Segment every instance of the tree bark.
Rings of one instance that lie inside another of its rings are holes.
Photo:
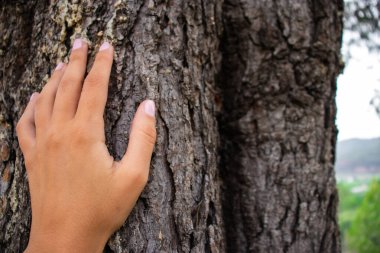
[[[59,60],[67,59],[74,38],[81,37],[89,40],[92,60],[96,50],[103,40],[110,40],[115,48],[115,59],[109,89],[109,96],[105,114],[107,143],[111,154],[118,159],[123,155],[128,143],[128,132],[134,112],[140,102],[146,98],[155,99],[158,109],[157,124],[158,138],[152,162],[149,183],[126,223],[109,241],[106,251],[125,252],[223,252],[224,248],[219,183],[217,169],[217,149],[219,143],[214,104],[215,76],[220,66],[218,36],[221,32],[221,4],[214,1],[188,3],[184,1],[34,1],[2,2],[1,11],[2,38],[1,45],[2,86],[1,97],[1,126],[2,164],[0,238],[1,252],[21,252],[27,245],[30,222],[30,212],[27,179],[15,133],[15,126],[32,92],[41,89]]]
[[[336,79],[341,67],[339,50],[341,45],[343,2],[339,1],[316,0],[308,1],[297,1],[275,0],[268,1],[226,0],[223,7],[224,27],[224,35],[222,41],[223,63],[219,85],[222,92],[224,110],[219,119],[222,148],[222,159],[220,164],[223,180],[223,204],[228,252],[340,252],[339,232],[336,215],[338,198],[333,167],[337,130],[335,123],[336,107],[335,103]]]
[[[58,61],[67,60],[73,39],[81,37],[90,42],[89,69],[99,45],[106,39],[115,46],[115,60],[111,76],[105,118],[107,144],[111,154],[117,159],[121,158],[127,146],[129,128],[135,110],[140,102],[146,98],[155,100],[157,107],[157,127],[158,139],[152,161],[149,182],[132,213],[124,225],[107,243],[106,252],[340,252],[340,246],[336,215],[337,196],[333,168],[336,135],[334,102],[337,76],[340,68],[341,1],[314,0],[305,2],[280,0],[264,1],[234,0],[163,1],[155,0],[52,1],[32,0],[6,1],[1,2],[0,27],[0,74],[1,78],[0,103],[0,252],[21,252],[27,246],[31,216],[27,179],[15,131],[15,126],[33,91],[41,89]]]

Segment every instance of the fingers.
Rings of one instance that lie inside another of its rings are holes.
[[[120,167],[120,173],[124,174],[124,180],[131,180],[137,184],[136,186],[141,186],[140,192],[138,192],[139,195],[148,180],[150,162],[153,150],[156,140],[155,117],[155,107],[154,102],[150,100],[145,100],[139,107],[133,121],[133,127],[131,131],[127,152],[119,163]]]
[[[23,114],[18,123],[16,128],[18,139],[22,152],[23,152],[25,156],[34,145],[35,143],[36,134],[35,129],[34,112],[35,112],[36,101],[39,95],[38,93],[33,93],[27,106]]]
[[[62,77],[64,74],[66,66],[65,64],[61,62],[57,66],[48,82],[42,90],[39,96],[38,101],[36,105],[35,116],[35,123],[37,127],[37,136],[39,131],[45,131],[46,126],[48,125],[51,119],[52,114],[57,90]]]
[[[88,45],[84,41],[80,39],[76,39],[74,42],[68,65],[59,85],[56,96],[54,107],[54,115],[53,113],[54,120],[62,121],[66,121],[74,117],[77,110],[78,102],[80,96],[81,90],[86,68],[87,60],[87,55]]]
[[[108,85],[112,66],[113,58],[113,48],[108,42],[104,42],[100,48],[95,60],[92,68],[85,80],[82,91],[78,107],[78,117],[89,119],[98,119],[103,120],[103,116],[104,110],[106,104],[108,92]]]

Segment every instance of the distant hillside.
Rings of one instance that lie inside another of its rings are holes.
[[[342,174],[369,173],[374,174],[372,173],[380,174],[380,136],[379,138],[367,139],[352,139],[339,142],[337,146],[336,167],[337,174]]]

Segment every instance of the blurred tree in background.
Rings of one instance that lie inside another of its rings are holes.
[[[367,47],[369,51],[380,53],[380,0],[345,0],[344,29],[345,33],[348,33],[348,40],[344,42],[347,46],[343,53],[346,63],[352,56],[350,52],[352,46],[363,46]],[[378,115],[380,116],[380,91],[376,91],[373,98],[370,102],[375,109]]]
[[[339,208],[340,210],[339,218],[340,228],[343,235],[344,236],[350,228],[352,226],[353,218],[355,215],[355,213],[360,206],[363,200],[364,193],[358,194],[352,193],[352,188],[356,187],[360,184],[359,182],[351,183],[344,182],[340,182],[338,185],[339,190],[340,202]]]
[[[369,50],[380,50],[380,25],[379,21],[380,15],[380,0],[345,0],[345,24],[344,26],[345,30],[350,32],[348,43],[349,45],[358,44],[363,44],[367,46]]]
[[[340,203],[339,204],[339,221],[343,242],[343,252],[367,253],[380,252],[380,179],[371,179],[359,177],[353,177],[353,181],[340,181],[338,184]],[[356,58],[355,49],[360,48],[367,48],[369,53],[375,55],[380,61],[380,0],[345,0],[344,21],[344,44],[342,52],[346,65],[351,59]],[[361,156],[360,160],[370,161],[377,158],[379,151],[378,147],[374,147],[372,153],[365,147],[359,147],[356,142],[352,144],[353,155],[348,158],[351,162]],[[376,90],[370,102],[380,118],[380,90]],[[336,168],[343,167],[347,168],[347,163],[340,164],[343,160],[338,157],[346,151],[341,149],[341,153],[338,153]],[[372,67],[378,69],[380,64]],[[377,140],[374,140],[374,145],[378,144]],[[365,63],[366,59],[359,59]]]
[[[380,92],[378,89],[375,93],[375,94],[371,101],[370,100],[371,105],[373,105],[376,111],[380,118]]]
[[[350,248],[354,250],[359,253],[376,253],[380,252],[380,193],[380,179],[375,179],[377,180],[373,180],[368,191],[365,196],[363,202],[357,210],[351,227],[348,232],[348,240]]]

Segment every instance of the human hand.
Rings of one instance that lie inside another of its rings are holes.
[[[112,233],[122,225],[135,204],[148,179],[150,161],[156,139],[155,120],[155,107],[153,101],[146,100],[139,106],[134,119],[127,151],[121,161],[115,161],[109,153],[105,144],[104,122],[103,115],[107,98],[108,84],[113,58],[113,47],[106,42],[100,48],[91,70],[83,82],[86,68],[88,46],[83,40],[77,39],[74,44],[68,65],[59,64],[40,94],[34,93],[17,126],[17,133],[21,149],[24,155],[29,182],[32,212],[32,224],[29,242],[26,252],[102,252],[106,242]]]

